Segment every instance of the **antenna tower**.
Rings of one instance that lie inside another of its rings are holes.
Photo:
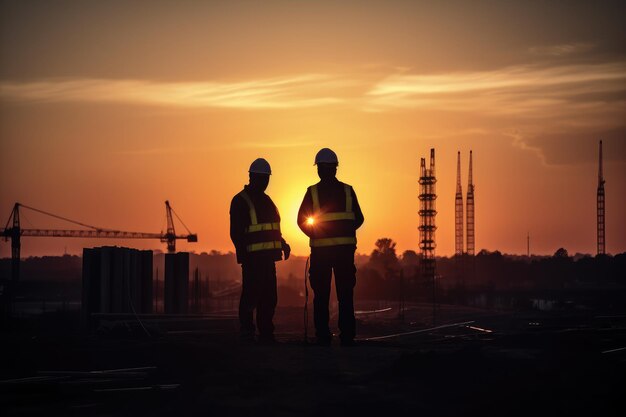
[[[458,152],[457,157],[457,178],[455,200],[455,255],[460,258],[463,254],[463,203],[461,179],[461,159],[460,152]]]
[[[599,143],[599,167],[598,176],[597,199],[597,255],[605,255],[605,194],[604,185],[605,183],[603,175],[603,165],[602,142],[601,140]]]
[[[474,188],[472,170],[472,152],[470,149],[469,169],[468,182],[468,186],[466,200],[466,214],[467,218],[466,223],[466,237],[467,241],[466,246],[467,254],[472,256],[475,255],[475,238],[474,231],[475,233],[474,222]]]
[[[419,228],[422,272],[424,279],[432,283],[433,297],[433,323],[435,320],[435,308],[436,304],[435,299],[436,288],[435,273],[435,251],[436,245],[435,238],[436,224],[435,226],[436,206],[435,202],[437,197],[436,192],[435,159],[435,149],[430,149],[430,164],[428,170],[426,167],[425,157],[421,159],[420,168],[420,176],[419,180],[420,190],[419,198],[420,204],[419,217],[420,215],[420,223]]]

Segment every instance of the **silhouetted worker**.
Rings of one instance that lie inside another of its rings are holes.
[[[251,165],[249,171],[249,184],[232,199],[230,210],[230,235],[236,249],[237,262],[242,265],[242,290],[239,307],[239,313],[241,338],[245,342],[254,342],[255,330],[253,315],[255,309],[260,343],[274,343],[274,331],[273,318],[277,301],[277,291],[275,261],[281,260],[283,251],[285,260],[289,258],[290,247],[281,236],[279,212],[270,197],[264,192],[268,186],[272,168],[264,158],[257,158]]]
[[[353,289],[356,283],[356,268],[354,264],[354,256],[356,248],[356,231],[365,221],[355,193],[351,186],[338,181],[336,177],[338,162],[337,155],[331,149],[323,148],[316,154],[315,161],[321,181],[308,188],[298,213],[298,226],[310,239],[311,254],[310,259],[310,281],[314,294],[314,315],[317,343],[323,345],[330,345],[332,337],[329,327],[329,303],[332,274],[334,270],[336,290],[339,306],[339,320],[340,338],[342,346],[350,346],[354,344],[355,330],[355,323],[353,297]]]

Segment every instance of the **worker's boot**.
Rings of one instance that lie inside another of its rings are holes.
[[[255,336],[254,332],[246,331],[241,331],[240,334],[240,343],[244,345],[251,345],[255,343]]]
[[[273,334],[268,334],[270,335],[259,335],[257,344],[261,345],[265,345],[266,346],[278,344]]]
[[[354,339],[352,338],[341,338],[341,346],[344,347],[352,347],[356,346],[356,343]]]
[[[330,335],[318,336],[316,338],[316,345],[321,346],[330,346],[332,342],[332,334],[328,334]]]

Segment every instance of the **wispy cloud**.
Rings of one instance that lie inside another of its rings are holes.
[[[289,141],[283,142],[245,142],[235,145],[239,148],[260,149],[271,149],[292,148],[296,148],[310,146],[315,144],[315,142],[311,141],[302,142],[298,141],[293,142]]]
[[[176,147],[164,147],[150,148],[128,149],[124,149],[112,151],[112,153],[120,155],[128,155],[132,156],[143,155],[157,155],[176,154],[197,152],[205,149],[191,148],[178,146]]]
[[[220,149],[224,150],[229,149],[287,149],[311,146],[316,143],[313,141],[293,141],[285,140],[283,141],[271,141],[249,142],[236,142],[225,144],[222,143],[209,146],[187,146],[161,147],[130,149],[124,149],[113,152],[116,154],[136,156],[134,155],[145,155],[147,156],[154,155],[177,154],[186,153],[211,152]]]
[[[335,104],[343,101],[334,94],[341,87],[351,86],[351,81],[326,75],[312,74],[296,76],[238,82],[159,82],[140,80],[81,79],[50,80],[33,82],[0,82],[0,96],[14,99],[45,102],[73,101],[86,102],[119,102],[190,107],[211,107],[259,109],[313,107]]]
[[[574,43],[569,43],[554,45],[550,45],[536,46],[529,48],[529,52],[534,55],[539,55],[555,57],[561,57],[581,53],[587,52],[595,47],[594,43],[584,42],[572,42]]]
[[[496,134],[511,138],[511,145],[518,149],[535,154],[544,165],[559,163],[571,163],[572,159],[559,157],[573,133],[597,140],[599,134],[606,131],[624,132],[624,116],[626,112],[626,62],[561,65],[545,67],[523,65],[482,72],[460,72],[424,75],[401,73],[384,78],[367,92],[363,110],[382,112],[402,110],[455,112],[464,117],[471,117],[481,126]]]
[[[626,90],[626,62],[617,63],[557,66],[545,68],[529,66],[519,66],[484,72],[461,72],[445,74],[423,75],[400,74],[387,77],[374,86],[367,94],[366,110],[381,111],[397,108],[419,108],[458,111],[478,111],[489,114],[545,114],[546,110],[556,110],[566,105],[571,109],[583,111],[602,103],[579,99],[584,95],[590,96],[596,93],[612,93]]]
[[[514,129],[515,130],[509,130],[502,132],[505,136],[512,138],[512,145],[517,148],[524,151],[528,151],[534,153],[538,158],[541,161],[542,165],[547,166],[547,162],[545,154],[543,149],[539,146],[534,146],[529,143],[529,138],[527,134],[525,134],[518,130]]]

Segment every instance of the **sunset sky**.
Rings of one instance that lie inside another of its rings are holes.
[[[307,255],[309,244],[294,222],[305,188],[318,180],[312,158],[321,147],[331,147],[339,156],[338,178],[355,187],[366,221],[358,233],[358,252],[370,253],[377,238],[389,237],[398,242],[398,250],[418,249],[418,162],[434,146],[437,160],[437,255],[451,255],[454,250],[454,201],[457,151],[462,151],[462,182],[466,193],[469,150],[473,150],[476,209],[476,248],[525,254],[527,231],[531,235],[531,252],[550,255],[563,246],[571,253],[595,253],[598,140],[604,140],[608,253],[626,252],[626,2],[390,1],[290,1],[275,2],[126,1],[13,1],[0,3],[0,222],[5,223],[16,201],[101,227],[132,231],[158,232],[164,230],[166,198],[199,239],[198,244],[178,243],[178,250],[233,251],[228,232],[230,199],[247,183],[247,169],[254,158],[265,157],[274,169],[268,192],[281,212],[283,233],[296,255]],[[49,238],[23,238],[22,256],[81,252],[83,247],[114,244],[166,250],[157,240],[116,241]],[[24,211],[22,227],[73,228],[67,224]],[[0,256],[10,256],[10,242],[0,242]]]

